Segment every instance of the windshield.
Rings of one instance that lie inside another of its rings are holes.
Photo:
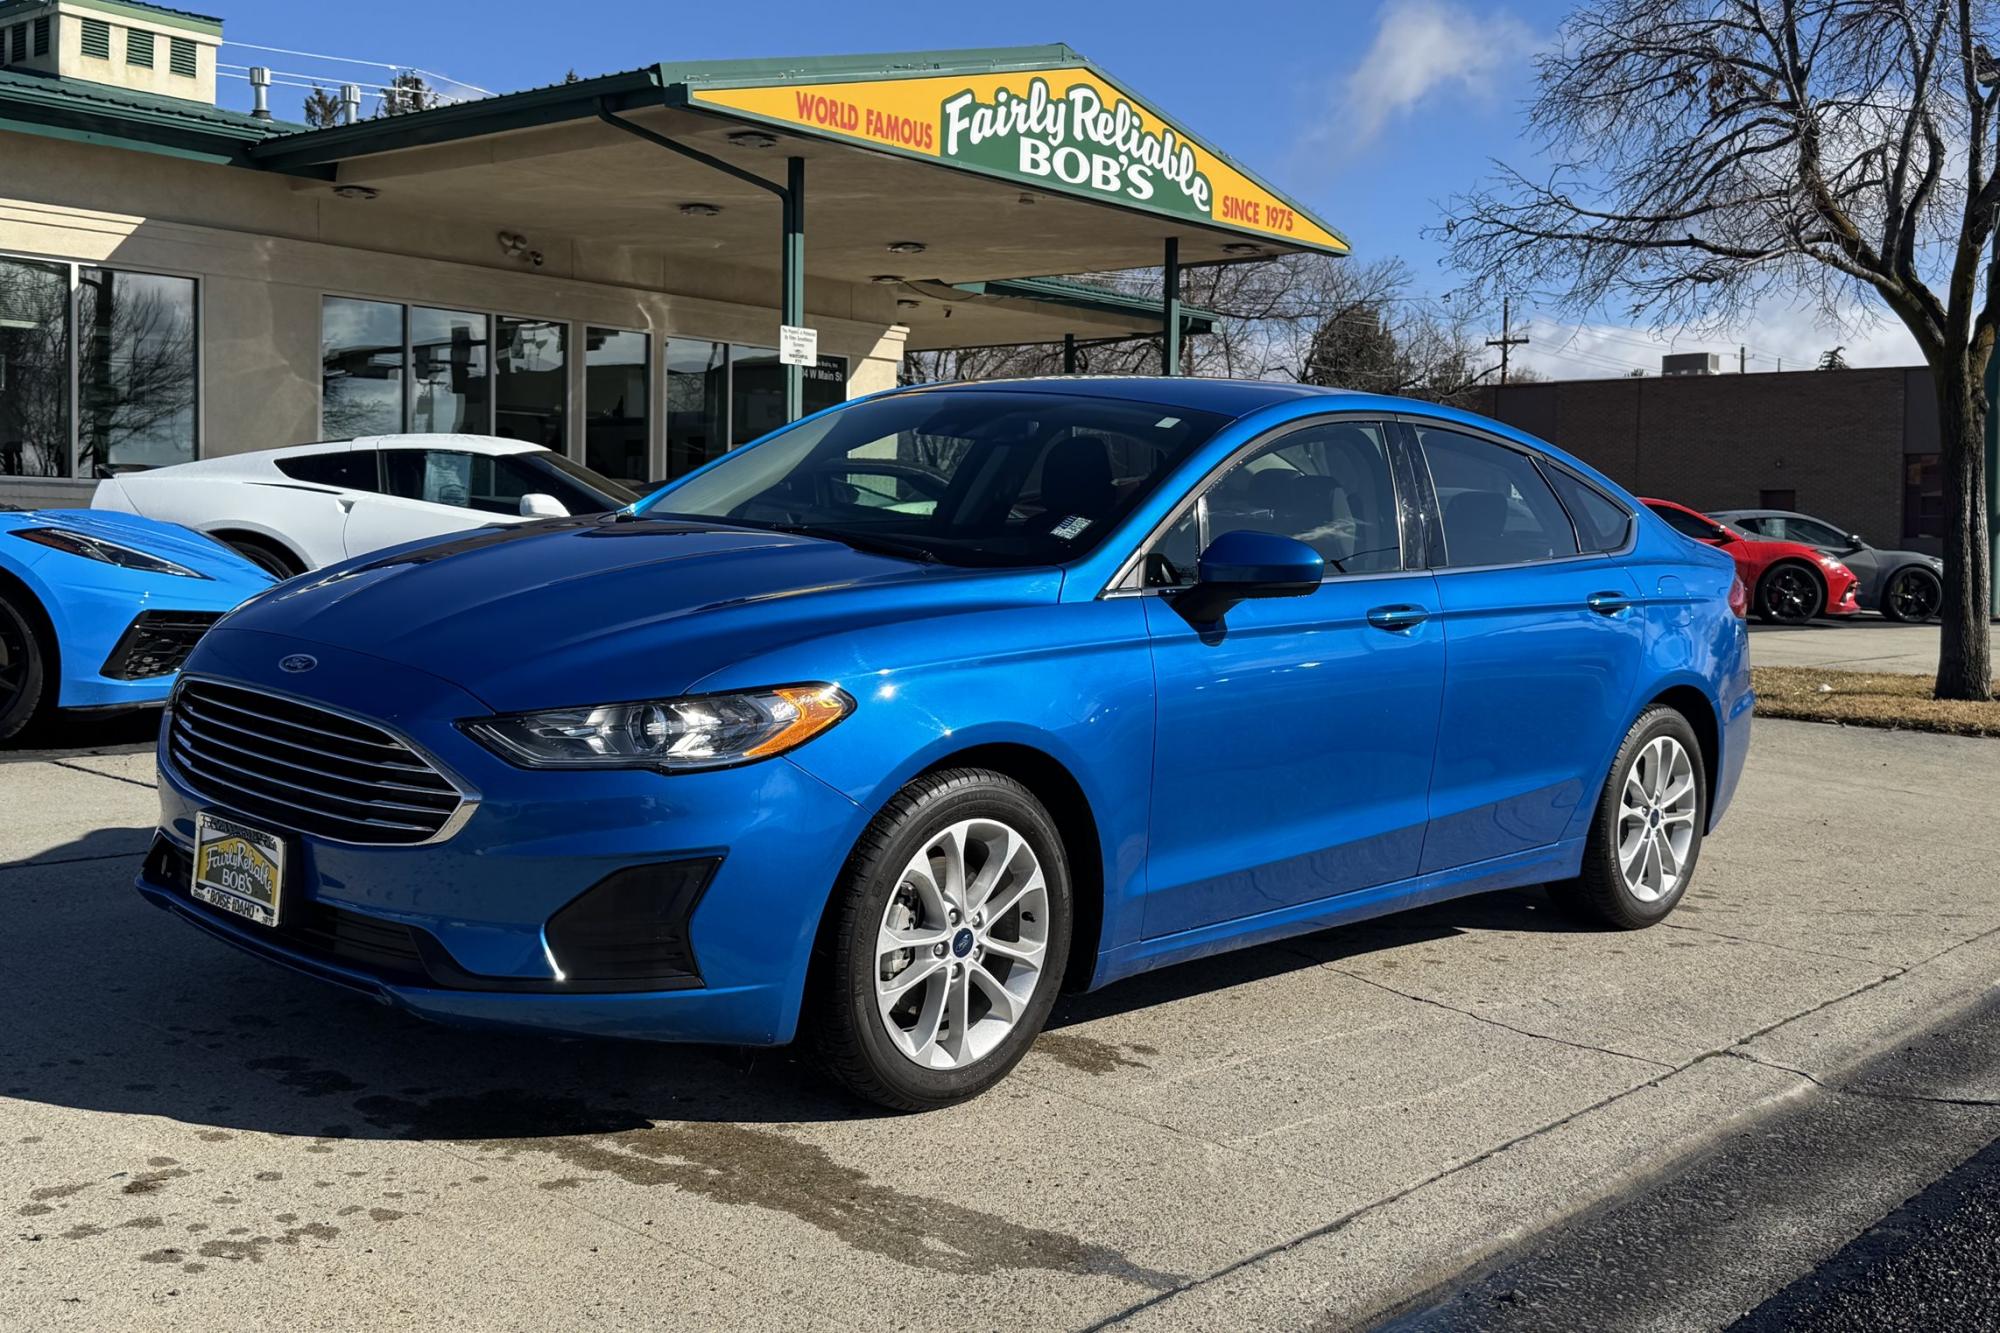
[[[642,506],[655,517],[691,517],[799,532],[954,565],[1021,566],[1064,563],[1087,552],[1175,467],[1228,420],[1215,414],[1136,402],[1050,393],[941,389],[891,395],[842,408],[741,449]]]

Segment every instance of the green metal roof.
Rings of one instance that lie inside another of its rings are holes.
[[[77,7],[97,11],[111,16],[136,18],[170,27],[175,27],[221,37],[224,20],[216,17],[149,3],[144,0],[63,0]],[[0,5],[0,21],[4,21],[17,12],[41,8],[53,0],[8,0]]]
[[[0,128],[215,162],[241,162],[245,146],[270,136],[294,132],[305,127],[288,122],[266,120],[200,102],[22,70],[0,70]]]

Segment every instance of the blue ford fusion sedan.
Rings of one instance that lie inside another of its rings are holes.
[[[1751,710],[1741,589],[1728,556],[1681,537],[1599,473],[1518,431],[1435,405],[1290,386],[1175,379],[1066,379],[920,387],[844,404],[729,454],[623,512],[457,535],[340,564],[257,597],[202,640],[174,694],[159,748],[162,823],[138,885],[156,903],[246,950],[433,1019],[581,1033],[758,1045],[807,1037],[848,1087],[892,1108],[935,1108],[988,1088],[1023,1055],[1062,988],[1098,987],[1143,970],[1462,895],[1543,882],[1580,917],[1626,929],[1657,923],[1680,901],[1745,762]]]

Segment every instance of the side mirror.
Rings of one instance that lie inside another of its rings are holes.
[[[567,517],[570,513],[561,502],[554,497],[545,493],[528,493],[521,496],[518,505],[518,513],[525,517]]]
[[[1863,549],[1868,545],[1859,533],[1849,533],[1846,538],[1848,549],[1856,551]]]
[[[1725,546],[1737,542],[1739,539],[1736,533],[1726,527],[1718,527],[1714,531],[1711,539],[1717,546]]]
[[[1320,587],[1324,574],[1324,560],[1316,550],[1305,543],[1286,536],[1237,529],[1217,536],[1199,558],[1195,584],[1170,596],[1175,609],[1192,624],[1209,624],[1220,620],[1231,607],[1244,600],[1309,595]]]

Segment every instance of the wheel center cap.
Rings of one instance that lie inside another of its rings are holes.
[[[1659,827],[1662,821],[1661,811],[1655,807],[1650,814],[1650,825],[1655,828]]]
[[[970,928],[962,928],[952,937],[951,946],[955,957],[963,958],[970,954],[974,946],[974,934]]]

